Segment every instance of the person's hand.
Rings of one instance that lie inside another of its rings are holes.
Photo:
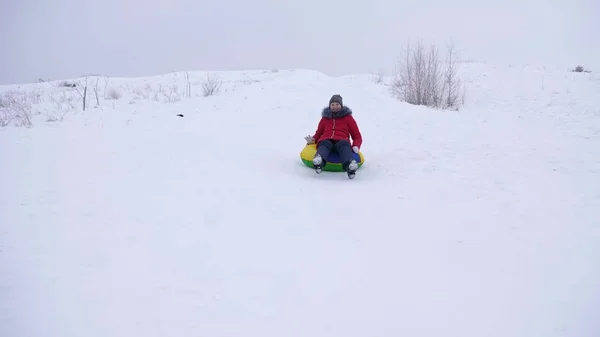
[[[307,145],[309,144],[313,144],[315,143],[315,139],[310,135],[307,136],[303,139],[305,139],[307,143]]]
[[[354,152],[358,154],[359,153],[359,149],[358,146],[353,146],[352,148]]]

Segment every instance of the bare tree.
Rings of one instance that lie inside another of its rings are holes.
[[[75,89],[79,94],[82,98],[83,111],[87,110],[86,109],[87,92],[88,84],[88,76],[85,76],[85,81],[83,82],[79,81],[77,86],[75,86]],[[83,86],[83,91],[80,90],[80,87]]]
[[[107,99],[107,91],[109,80],[109,76],[105,75],[104,77],[103,75],[104,81],[104,92],[103,90],[104,95],[104,99]]]
[[[96,79],[96,83],[94,89],[95,96],[97,104],[97,107],[101,106],[100,105],[98,92],[99,78],[98,76]]]
[[[191,98],[191,84],[189,74],[190,73],[186,72],[186,82],[187,80],[186,87],[186,96],[189,98]]]
[[[442,99],[441,86],[442,88],[442,66],[439,60],[439,50],[433,46],[431,46],[428,53],[426,61],[424,64],[424,91],[422,97],[422,104],[429,106],[439,106]]]
[[[457,75],[458,56],[456,52],[453,44],[449,44],[447,48],[446,65],[446,69],[444,79],[445,107],[449,108],[456,107],[459,99],[460,95],[461,82]]]
[[[435,45],[430,45],[428,49],[424,46],[422,42],[418,42],[414,48],[408,42],[397,66],[396,73],[390,89],[393,95],[399,99],[408,103],[416,105],[422,105],[439,108],[455,108],[458,102],[460,83],[457,76],[457,67],[458,59],[453,45],[448,46],[447,56],[444,63],[440,60],[439,51]]]

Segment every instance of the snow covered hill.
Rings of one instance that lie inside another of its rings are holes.
[[[89,103],[84,113],[77,88],[48,83],[0,87],[4,101],[32,111],[32,128],[8,126],[0,129],[0,337],[224,336],[299,337],[407,336],[440,337],[590,337],[600,335],[597,317],[600,294],[600,81],[596,75],[544,69],[503,67],[474,63],[463,65],[461,76],[466,85],[465,105],[458,111],[440,111],[399,102],[390,96],[386,82],[377,85],[367,74],[333,78],[311,70],[215,72],[210,77],[222,86],[216,95],[202,96],[207,72],[178,73],[146,78],[101,78],[88,77]],[[306,135],[314,133],[322,107],[338,92],[352,109],[363,134],[366,163],[351,181],[342,173],[316,173],[302,164],[299,156]]]

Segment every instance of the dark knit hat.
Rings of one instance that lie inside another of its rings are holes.
[[[336,94],[334,95],[333,95],[329,101],[329,105],[330,104],[334,102],[338,103],[343,106],[343,100],[341,96],[342,95]]]

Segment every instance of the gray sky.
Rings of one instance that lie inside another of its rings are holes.
[[[53,80],[79,76],[88,73],[116,76],[144,76],[182,70],[222,70],[292,68],[310,68],[332,75],[376,71],[383,68],[390,75],[405,40],[423,38],[426,42],[435,41],[441,46],[452,39],[464,58],[497,63],[557,65],[566,69],[579,63],[600,72],[600,0],[496,0],[487,2],[480,0],[420,0],[414,1],[384,0],[211,0],[0,0],[0,84],[32,82],[40,78]]]

